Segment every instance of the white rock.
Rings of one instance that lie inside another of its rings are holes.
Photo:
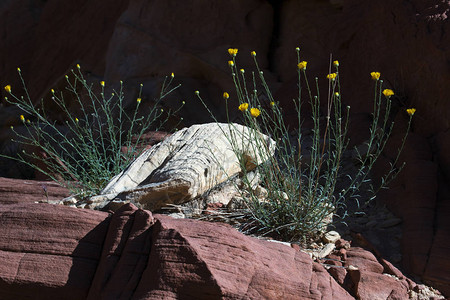
[[[250,128],[237,124],[209,123],[182,129],[160,143],[143,152],[129,167],[112,179],[100,196],[91,197],[94,204],[103,201],[99,207],[106,205],[108,201],[116,198],[126,201],[140,203],[144,208],[152,210],[158,209],[167,204],[179,204],[187,202],[241,171],[241,166],[235,152],[239,152],[245,163],[245,168],[250,171],[274,154],[275,143],[272,139]],[[267,151],[261,151],[261,144],[255,143],[255,140],[264,141]]]
[[[336,247],[334,243],[328,243],[317,255],[318,258],[323,258],[329,255],[335,248]]]
[[[340,234],[338,232],[334,231],[330,231],[326,233],[325,234],[323,238],[324,242],[329,243],[334,243],[341,238]]]
[[[210,191],[206,197],[206,203],[222,203],[225,205],[227,205],[233,197],[237,197],[241,196],[241,193],[237,187],[236,183],[233,181],[229,181],[225,184],[221,186]]]

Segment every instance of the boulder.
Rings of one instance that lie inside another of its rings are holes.
[[[350,277],[352,278],[353,282],[356,282],[355,289],[356,298],[362,300],[378,300],[409,299],[408,294],[408,286],[403,285],[394,277],[384,274],[361,270],[349,270]]]
[[[137,203],[150,210],[156,210],[167,204],[179,204],[187,202],[198,196],[237,173],[244,167],[249,171],[273,155],[275,148],[275,142],[268,137],[250,128],[237,124],[210,123],[201,125],[194,125],[176,132],[159,144],[143,152],[129,167],[112,179],[99,196],[92,197],[88,201],[98,207],[103,207],[114,199],[129,202]],[[267,149],[259,150],[260,145],[254,143],[255,138],[266,144]],[[241,166],[238,155],[245,159],[245,166]]]

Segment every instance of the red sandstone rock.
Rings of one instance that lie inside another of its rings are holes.
[[[85,299],[87,295],[93,279],[102,250],[104,238],[108,227],[107,213],[46,204],[26,204],[0,205],[0,299]]]
[[[352,266],[356,267],[361,270],[365,270],[377,273],[382,273],[384,269],[382,265],[378,261],[376,257],[372,253],[368,251],[358,247],[354,247],[349,249],[346,251],[347,257],[345,261],[345,266]]]
[[[406,299],[409,280],[387,262],[383,261],[385,268],[398,276],[399,280],[383,274],[370,252],[359,248],[348,248],[349,256],[345,265],[350,263],[360,269],[348,272],[342,268],[332,268],[328,271],[320,264],[312,261],[309,255],[282,244],[265,241],[246,236],[225,224],[173,218],[161,215],[152,216],[150,212],[138,209],[131,204],[124,205],[111,217],[106,213],[45,204],[13,204],[0,206],[0,299],[86,299],[328,299],[353,299],[356,295],[362,299]],[[332,255],[326,263],[339,266],[341,257]],[[343,289],[339,284],[346,286],[353,296]],[[334,273],[337,282],[329,275]]]
[[[349,272],[350,276],[355,284],[355,293],[357,298],[361,300],[380,300],[409,299],[407,292],[408,288],[394,278],[387,275],[377,273],[363,270],[350,270]]]
[[[0,177],[0,205],[3,204],[28,203],[52,201],[60,200],[70,195],[67,189],[60,186],[56,183],[51,181],[43,181],[25,180],[5,178]]]
[[[264,241],[242,235],[228,225],[189,220],[178,220],[158,214],[156,224],[149,212],[137,209],[130,204],[125,205],[109,219],[107,213],[43,204],[0,205],[0,222],[2,229],[0,233],[0,299],[85,299],[166,299],[170,298],[185,299],[253,299],[257,298],[272,299],[352,299],[350,295],[338,285],[322,267],[311,260],[308,255],[281,244]]]
[[[90,289],[88,299],[132,299],[134,291],[140,282],[142,274],[147,267],[153,268],[147,264],[152,242],[152,230],[148,229],[155,223],[150,211],[138,210],[133,205],[127,204],[121,207],[113,216],[105,240],[101,258],[98,265],[97,270]]]
[[[307,254],[281,244],[269,242],[247,237],[225,224],[209,223],[191,220],[175,219],[157,214],[157,221],[153,228],[153,244],[148,264],[152,268],[147,268],[142,277],[142,283],[137,288],[134,296],[138,298],[159,299],[165,297],[207,299],[219,298],[234,299],[351,299],[350,295],[339,286],[322,267],[315,265]],[[180,258],[183,263],[179,264]]]

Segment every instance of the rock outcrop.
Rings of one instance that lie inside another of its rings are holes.
[[[156,210],[167,204],[179,204],[187,202],[199,196],[245,168],[248,172],[271,157],[275,150],[275,142],[268,137],[250,128],[237,124],[208,123],[210,124],[196,125],[178,131],[160,143],[143,152],[129,167],[112,179],[99,196],[92,197],[87,201],[98,209],[108,205],[111,200],[137,203],[150,210]],[[266,149],[260,149],[254,144],[255,139],[266,144]],[[241,156],[245,162],[245,166],[240,165]]]
[[[329,257],[322,263],[314,262],[308,254],[281,243],[275,243],[246,236],[225,224],[183,219],[176,219],[162,215],[153,215],[148,211],[138,209],[131,204],[125,204],[111,216],[107,213],[46,204],[20,204],[0,205],[0,299],[223,299],[355,299],[406,299],[410,290],[416,288],[414,283],[387,262],[381,262],[369,251],[349,246],[348,242],[340,240],[336,242],[339,253]]]

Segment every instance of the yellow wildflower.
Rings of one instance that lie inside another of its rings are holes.
[[[140,103],[141,102],[141,98],[137,98],[137,103]]]
[[[390,97],[394,95],[394,94],[393,90],[389,89],[384,89],[382,93],[387,97]]]
[[[200,94],[198,90],[197,89],[194,93],[196,93],[194,94],[198,96]]]
[[[251,54],[251,56],[255,57],[256,56],[256,52],[254,51],[252,51]]]
[[[410,108],[406,110],[409,116],[413,116],[416,110],[415,108]]]
[[[370,74],[372,79],[375,80],[379,80],[381,74],[379,73],[381,72],[371,72]]]
[[[6,92],[11,93],[11,85],[6,85],[4,88]]]
[[[333,61],[333,65],[336,67],[340,66],[339,65],[339,61],[338,60],[334,60],[336,61]]]
[[[105,81],[101,81],[100,84],[103,88],[105,85]]]
[[[245,102],[245,103],[240,104],[238,108],[239,110],[243,112],[247,110],[249,106],[249,104]]]
[[[76,65],[76,66],[79,70],[81,68],[79,64]]]
[[[307,61],[303,61],[301,62],[297,65],[298,67],[298,69],[302,70],[306,70],[307,65]]]
[[[54,89],[51,89],[51,93],[54,94],[55,93]]]
[[[270,107],[271,105],[273,107],[275,104],[274,100],[273,102],[272,100],[270,103]]]
[[[327,79],[332,80],[334,80],[337,76],[337,74],[335,73],[331,73],[327,75]]]
[[[335,92],[335,97],[339,97],[341,95],[337,92]]]
[[[174,73],[172,71],[171,75],[171,78],[174,78]]]
[[[223,95],[223,97],[225,100],[229,98],[229,94],[226,92],[224,92]]]
[[[238,49],[234,48],[230,48],[229,47],[228,52],[230,55],[231,56],[235,57],[238,52]]]
[[[21,70],[18,66],[17,70],[20,74]]]
[[[250,111],[251,116],[256,118],[257,117],[260,115],[260,110],[257,108],[251,108]]]
[[[301,48],[297,47],[295,48],[296,52],[299,52],[301,50],[299,49]]]
[[[78,123],[79,123],[79,119],[77,118],[75,118],[75,122]]]
[[[244,69],[240,69],[240,71],[243,75],[245,72],[245,70]]]
[[[234,65],[234,63],[231,59],[229,62],[228,60],[228,65],[231,67],[235,66]]]
[[[23,122],[25,122],[25,119],[23,115],[20,115],[20,120]]]

